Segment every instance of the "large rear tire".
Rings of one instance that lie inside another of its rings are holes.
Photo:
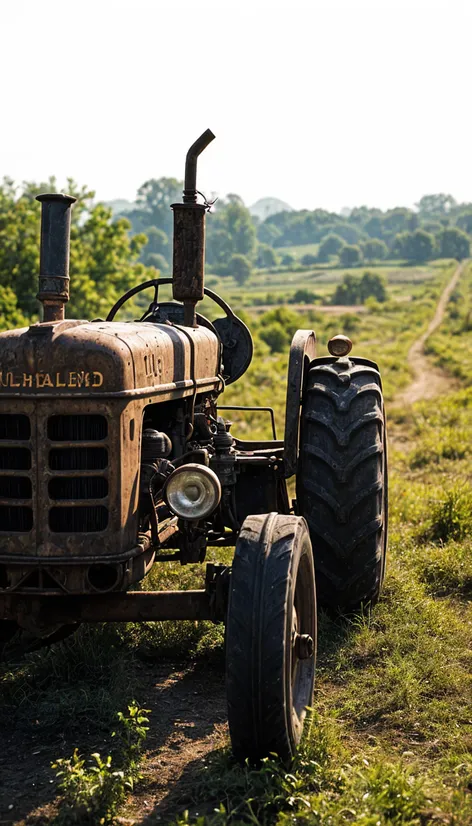
[[[298,511],[308,522],[315,558],[318,599],[323,606],[332,611],[349,613],[378,600],[384,575],[387,538],[388,498],[386,436],[385,417],[380,376],[376,364],[362,360],[342,358],[332,361],[324,359],[310,368],[302,406],[300,450],[297,478],[297,495]]]
[[[292,759],[302,736],[307,708],[312,704],[316,654],[316,604],[313,557],[308,529],[305,520],[299,517],[273,513],[246,517],[236,547],[231,575],[226,636],[226,673],[229,729],[233,751],[237,759],[257,761],[275,752],[285,763]]]

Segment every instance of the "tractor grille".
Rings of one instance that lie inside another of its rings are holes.
[[[52,441],[97,441],[104,440],[107,436],[108,430],[106,417],[99,415],[57,415],[48,418],[48,438]]]
[[[32,492],[32,483],[30,475],[32,464],[31,446],[29,442],[31,435],[31,427],[29,417],[25,415],[9,414],[0,414],[0,533],[28,533],[33,527]]]
[[[48,461],[50,474],[48,485],[48,493],[51,504],[48,520],[50,532],[67,534],[100,532],[107,528],[109,515],[107,498],[108,494],[108,480],[106,475],[108,468],[108,448],[94,443],[106,440],[108,433],[108,421],[103,415],[55,415],[48,418],[47,433],[50,444]]]

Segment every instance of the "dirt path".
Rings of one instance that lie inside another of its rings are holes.
[[[431,360],[425,355],[425,345],[428,338],[432,335],[442,322],[449,299],[459,280],[464,267],[464,262],[457,266],[451,279],[445,288],[438,302],[435,313],[426,331],[413,343],[408,354],[408,362],[413,372],[414,377],[412,383],[394,399],[397,404],[410,405],[420,400],[432,398],[454,388],[458,384],[455,380],[439,368],[431,365]]]
[[[186,809],[192,811],[195,807],[191,792],[196,782],[202,778],[210,754],[226,745],[228,737],[223,661],[212,664],[205,662],[154,663],[137,664],[139,672],[139,703],[151,711],[143,767],[143,779],[130,797],[119,821],[122,826],[151,826],[169,822]],[[57,813],[56,787],[51,762],[59,756],[69,756],[77,744],[84,755],[97,751],[107,755],[113,746],[110,736],[100,733],[85,734],[82,742],[78,743],[76,736],[65,738],[60,732],[36,733],[33,726],[22,726],[2,733],[2,748],[0,754],[0,826],[47,826]]]

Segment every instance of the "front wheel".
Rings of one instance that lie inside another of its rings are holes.
[[[229,728],[233,752],[238,759],[256,761],[275,753],[286,763],[293,758],[302,735],[307,709],[312,704],[316,655],[316,605],[313,554],[307,525],[304,518],[273,513],[246,517],[237,542],[231,575],[226,635],[226,674]]]

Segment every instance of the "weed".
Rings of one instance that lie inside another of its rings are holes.
[[[56,776],[59,781],[58,789],[62,796],[59,811],[54,822],[59,826],[73,823],[91,826],[112,824],[119,807],[129,791],[133,790],[135,782],[140,778],[139,765],[142,749],[148,728],[145,724],[148,722],[147,710],[142,709],[133,701],[128,707],[128,714],[118,713],[118,726],[113,735],[119,739],[119,750],[117,760],[118,768],[114,767],[113,757],[109,755],[103,760],[99,753],[93,753],[88,760],[81,756],[76,749],[70,758],[61,758],[51,765],[56,771]]]
[[[464,483],[458,483],[444,493],[442,498],[433,502],[430,527],[425,532],[424,537],[433,541],[446,542],[450,540],[462,540],[472,535],[472,488]]]

